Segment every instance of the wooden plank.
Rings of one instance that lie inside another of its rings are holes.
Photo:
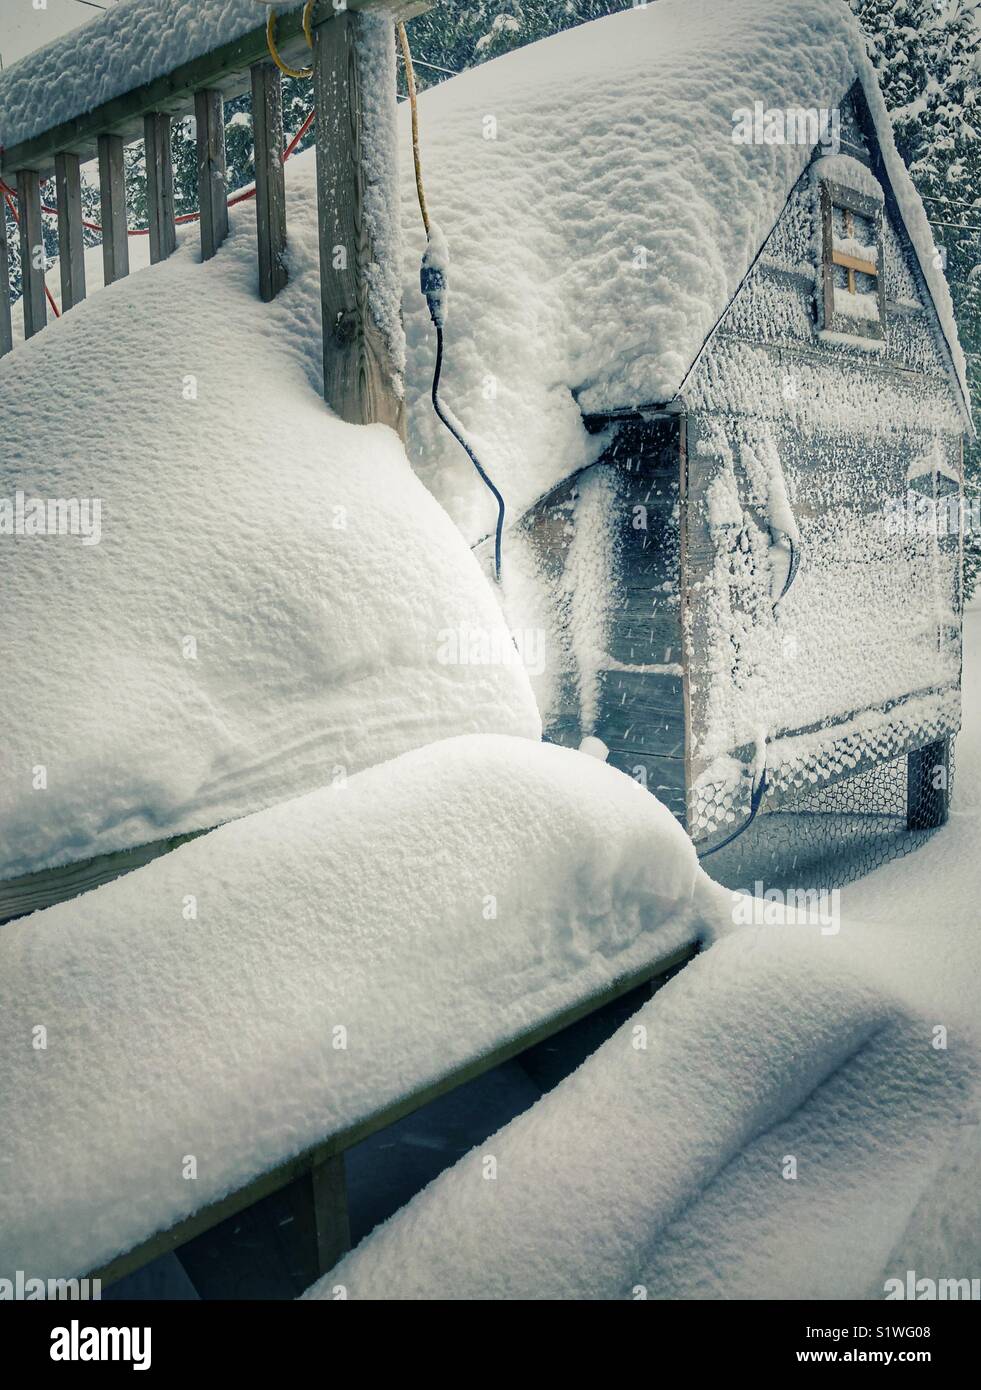
[[[80,895],[135,869],[208,831],[202,830],[169,837],[130,849],[107,853],[53,868],[0,881],[0,926],[7,922]]]
[[[23,283],[22,299],[25,330],[25,338],[30,338],[45,327],[47,318],[44,271],[45,266],[39,177],[36,170],[20,169],[17,174],[18,208],[19,216],[21,264]]]
[[[368,177],[363,157],[367,148],[395,149],[394,103],[363,99],[360,76],[362,61],[369,65],[374,82],[395,84],[394,35],[348,12],[316,28],[313,87],[318,119],[316,123],[317,171],[325,399],[343,420],[359,424],[382,422],[403,433],[403,402],[399,374],[383,330],[376,321],[371,288],[371,267],[392,251],[375,244],[375,229],[366,211]],[[400,202],[397,170],[387,166],[377,174],[388,181],[387,190],[372,189],[375,207],[383,207],[390,218],[398,218]],[[371,128],[390,121],[392,129]]]
[[[863,260],[836,250],[832,254],[832,260],[834,264],[847,268],[851,271],[866,274],[873,277],[878,277],[878,268],[875,263]]]
[[[252,67],[252,111],[256,182],[257,237],[260,298],[269,303],[285,286],[288,278],[285,261],[287,227],[286,218],[285,174],[282,156],[284,141],[281,74],[272,62],[263,62]]]
[[[56,198],[58,214],[59,260],[61,287],[61,309],[63,313],[86,299],[86,290],[80,168],[78,157],[70,153],[61,153],[56,156]]]
[[[935,828],[946,823],[949,817],[950,783],[950,739],[946,738],[909,753],[907,764],[907,826],[910,831]]]
[[[339,1154],[429,1103],[547,1039],[614,1000],[692,959],[699,952],[696,940],[661,957],[654,956],[646,965],[625,975],[600,990],[485,1053],[437,1077],[412,1094],[403,1096],[273,1169],[258,1176],[254,1181],[164,1231],[159,1232],[90,1274],[101,1279],[104,1288],[159,1256],[175,1249],[272,1192],[277,1191],[335,1154]]]
[[[214,257],[227,235],[228,225],[226,166],[224,131],[224,105],[221,92],[212,88],[195,92],[195,109],[198,189],[200,216],[199,222],[202,261]]]
[[[114,135],[101,135],[98,140],[98,150],[103,248],[104,283],[108,286],[129,274],[129,260],[123,146],[122,138]]]
[[[9,257],[7,241],[7,213],[5,200],[0,197],[0,358],[12,350],[13,342],[9,282]]]
[[[599,677],[599,715],[594,733],[610,748],[629,748],[652,755],[680,758],[684,756],[685,728],[682,675],[638,670],[600,670]]]
[[[53,172],[55,153],[68,150],[78,155],[83,163],[97,155],[97,136],[106,133],[118,134],[126,144],[141,138],[143,117],[149,112],[162,111],[188,116],[193,110],[193,93],[200,88],[219,89],[225,99],[245,94],[250,88],[250,68],[268,56],[264,21],[241,37],[180,65],[164,75],[31,138],[0,151],[0,173],[13,176],[20,167],[30,167],[45,176]],[[309,62],[309,51],[302,29],[302,10],[297,8],[277,14],[277,44],[282,58],[295,66]],[[431,0],[346,0],[344,11],[384,11],[404,20],[425,12],[431,7]],[[338,12],[337,0],[319,0],[314,13],[314,23],[322,23]],[[45,91],[37,91],[34,99],[41,105],[45,100]]]
[[[168,112],[150,112],[144,118],[144,138],[147,184],[150,255],[151,263],[157,263],[169,257],[176,250],[176,235],[172,143],[172,118]]]
[[[828,181],[821,181],[819,188],[819,203],[821,223],[822,252],[821,285],[822,326],[828,330],[831,326],[835,318],[834,297],[834,271],[829,252],[833,244],[833,206]]]
[[[337,1153],[314,1165],[309,1174],[315,1237],[315,1247],[318,1277],[330,1271],[351,1248],[351,1238],[345,1172],[344,1153]]]

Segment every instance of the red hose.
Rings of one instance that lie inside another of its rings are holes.
[[[308,115],[287,145],[282,156],[284,162],[294,153],[298,145],[313,123],[316,114],[314,109]],[[236,193],[226,201],[229,208],[256,197],[256,189],[254,185],[247,189]],[[13,200],[18,195],[0,178],[0,189],[3,193],[15,220],[19,225],[19,219]],[[175,217],[175,223],[179,225],[189,223],[199,219],[201,212],[193,212]],[[101,234],[103,230],[100,225],[83,219],[81,224],[85,229]],[[57,318],[61,316],[50,291],[45,284],[45,293]],[[143,236],[149,234],[149,228],[128,229],[128,236]],[[41,207],[42,213],[57,216],[57,209],[42,203]]]

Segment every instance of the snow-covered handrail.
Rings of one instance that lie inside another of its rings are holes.
[[[99,18],[16,64],[0,78],[0,176],[18,192],[25,339],[47,325],[40,184],[53,174],[56,178],[62,309],[69,310],[86,296],[79,164],[98,157],[105,284],[129,274],[123,157],[126,143],[145,141],[151,261],[163,260],[176,248],[170,130],[173,117],[195,115],[202,259],[215,255],[227,232],[223,101],[251,90],[255,146],[260,296],[269,301],[285,286],[286,221],[281,76],[269,57],[265,18],[256,0],[124,0]],[[395,54],[392,22],[427,10],[431,0],[318,0],[311,11],[313,103],[338,114],[337,122],[317,131],[326,397],[340,416],[356,424],[380,421],[402,429],[401,342],[373,298],[369,270],[379,248],[398,241],[365,212],[366,192],[382,178],[392,184],[373,204],[398,217],[394,168],[388,168],[383,154],[394,149]],[[285,0],[278,8],[277,49],[287,62],[311,62],[300,0]],[[13,348],[4,219],[0,217],[0,357]],[[346,248],[345,265],[337,266],[336,248]]]

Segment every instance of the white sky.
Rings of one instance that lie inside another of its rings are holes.
[[[0,0],[0,56],[5,67],[11,66],[14,62],[100,14],[100,10],[78,0]],[[116,0],[97,0],[99,4],[109,9]]]

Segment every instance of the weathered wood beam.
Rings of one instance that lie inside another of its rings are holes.
[[[386,167],[379,173],[390,185],[383,190],[370,188],[364,155],[372,149],[393,150],[397,145],[394,130],[383,127],[394,120],[394,104],[362,91],[362,66],[371,71],[373,83],[395,90],[395,52],[393,27],[370,18],[343,12],[315,30],[313,88],[318,118],[316,124],[317,173],[325,398],[342,419],[357,424],[381,422],[403,431],[402,390],[388,335],[376,320],[379,307],[373,296],[372,271],[398,242],[394,237],[386,248],[381,242],[382,231],[367,210],[366,201],[370,191],[377,218],[379,207],[392,219],[399,217],[397,170]]]
[[[17,172],[17,183],[23,292],[22,297],[25,331],[25,338],[30,338],[43,329],[47,320],[45,286],[45,255],[43,238],[39,175],[36,170],[22,169]]]
[[[6,217],[6,205],[4,199],[0,196],[0,358],[12,350],[13,341],[9,286],[9,258],[7,242]]]
[[[100,135],[98,145],[104,280],[107,286],[129,274],[129,262],[123,144],[121,137],[114,135]]]
[[[80,169],[78,157],[70,153],[60,153],[56,158],[56,196],[58,215],[59,261],[61,288],[61,308],[62,314],[86,298],[86,288]]]
[[[311,1250],[315,1267],[314,1278],[318,1278],[332,1269],[351,1248],[351,1240],[345,1172],[344,1153],[337,1153],[314,1165],[304,1179],[309,1195]]]
[[[270,61],[254,65],[251,73],[253,130],[256,179],[256,215],[260,298],[269,303],[284,287],[288,279],[285,261],[286,237],[286,202],[283,157],[284,141],[281,73]]]
[[[912,831],[936,828],[946,823],[949,817],[950,779],[950,738],[945,738],[908,754],[907,769],[907,828]]]
[[[876,263],[858,258],[836,250],[832,254],[832,260],[835,265],[844,267],[852,271],[862,273],[874,277],[878,277],[878,268]]]
[[[200,215],[201,260],[211,259],[216,253],[228,234],[228,221],[225,140],[224,135],[224,107],[221,92],[212,88],[195,92],[195,108],[197,163],[197,177]]]
[[[193,113],[193,93],[200,88],[218,89],[226,100],[249,91],[251,67],[269,56],[264,21],[242,37],[174,68],[171,72],[34,137],[12,145],[0,153],[0,173],[13,177],[18,168],[32,168],[44,176],[53,172],[55,154],[64,150],[78,154],[83,163],[97,155],[97,137],[104,133],[118,134],[126,144],[141,138],[143,117],[150,111],[184,115]],[[285,61],[302,66],[309,61],[309,51],[302,29],[302,10],[298,8],[277,15],[277,45]],[[345,11],[384,11],[405,20],[429,10],[432,0],[346,0]],[[333,0],[320,0],[314,12],[314,23],[323,23],[338,13]],[[35,100],[44,102],[45,93],[39,90]]]
[[[147,181],[147,198],[149,225],[150,259],[155,264],[170,256],[176,248],[175,206],[171,135],[171,116],[165,112],[150,112],[144,118],[144,138]]]

